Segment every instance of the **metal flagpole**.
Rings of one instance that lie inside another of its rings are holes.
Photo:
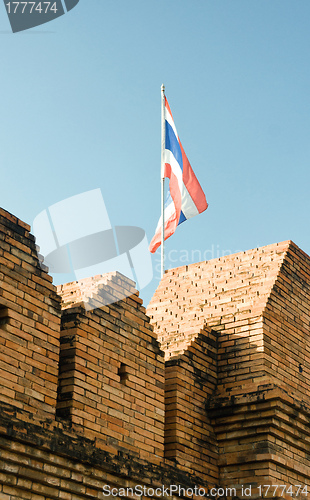
[[[164,230],[165,226],[164,211],[164,187],[165,179],[164,175],[165,159],[165,88],[163,84],[161,87],[162,102],[161,115],[161,216],[162,220],[161,235],[161,279],[164,274],[164,257],[165,259],[164,250]]]

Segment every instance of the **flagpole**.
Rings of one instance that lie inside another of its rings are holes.
[[[162,221],[161,234],[161,278],[163,278],[164,272],[164,257],[165,259],[164,250],[164,230],[165,226],[164,211],[164,187],[165,179],[164,175],[165,159],[165,103],[165,88],[162,83],[161,90],[161,96],[162,101],[161,112],[161,217]]]

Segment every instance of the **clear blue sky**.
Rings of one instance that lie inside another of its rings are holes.
[[[41,211],[58,201],[90,189],[101,188],[111,221],[115,225],[132,225],[144,228],[150,241],[158,220],[160,207],[160,85],[164,83],[179,135],[192,166],[206,194],[210,206],[205,213],[181,225],[167,243],[168,268],[200,260],[199,256],[213,257],[289,239],[295,241],[305,252],[310,253],[309,217],[310,211],[309,183],[310,143],[310,0],[81,0],[72,11],[50,23],[26,32],[12,35],[4,5],[0,5],[1,97],[0,128],[1,206],[28,223]],[[140,294],[147,304],[158,283],[158,257],[153,257],[155,278]]]

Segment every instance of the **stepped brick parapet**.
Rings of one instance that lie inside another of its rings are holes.
[[[208,484],[201,478],[193,476],[186,468],[176,468],[174,462],[164,459],[164,357],[133,282],[117,272],[55,287],[40,256],[29,226],[2,209],[0,215],[0,494],[1,500],[84,500],[88,498],[106,499],[102,488],[135,488],[138,484],[142,488],[169,486],[176,483],[185,488]]]
[[[61,296],[62,302],[61,306],[63,310],[77,304],[83,303],[85,310],[92,310],[109,304],[118,302],[129,296],[137,294],[135,287],[135,283],[130,279],[125,277],[118,272],[111,272],[104,275],[100,275],[57,286],[57,293]],[[139,299],[141,305],[143,300]]]
[[[307,484],[310,476],[309,447],[304,424],[309,419],[310,395],[309,387],[310,377],[309,335],[310,315],[310,258],[293,243],[289,241],[175,269],[166,272],[147,310],[167,360],[183,359],[186,354],[197,342],[202,331],[207,327],[217,334],[217,382],[213,393],[206,403],[207,414],[216,435],[219,454],[218,462],[220,482],[226,484],[250,483],[254,485],[284,482],[288,484]],[[180,440],[175,432],[173,446],[170,438],[170,446],[178,448]],[[195,460],[194,454],[187,451],[186,458]],[[175,394],[183,392],[181,380]],[[209,358],[211,367],[214,362]]]
[[[204,488],[206,498],[256,499],[264,497],[269,484],[271,498],[306,499],[310,493],[310,454],[309,433],[310,411],[310,258],[293,243],[289,241],[167,271],[146,311],[133,282],[117,272],[89,278],[55,287],[40,256],[29,226],[4,210],[0,212],[0,500],[85,500],[89,498],[107,499],[105,488],[123,489],[109,497],[142,497],[135,491],[136,485],[147,489],[141,499],[162,497],[202,499],[187,488]],[[276,485],[284,485],[280,490],[274,493]],[[178,488],[166,493],[170,486]]]
[[[266,304],[267,299],[274,284],[283,261],[289,242],[282,243],[265,247],[173,269],[166,272],[147,309],[162,347],[168,358],[184,351],[206,322],[215,327],[220,318],[233,318],[234,322],[241,321],[246,317],[260,315]]]
[[[34,238],[30,233],[30,227],[4,210],[0,208],[0,326],[1,330],[0,341],[0,374],[1,402],[14,405],[16,411],[25,419],[29,418],[39,420],[52,421],[55,417],[58,377],[60,321],[60,299],[52,283],[52,279],[47,273],[47,269],[40,263]]]
[[[58,290],[63,299],[60,362],[59,395],[57,414],[63,418],[68,420],[76,431],[96,440],[97,445],[112,452],[130,452],[143,458],[152,456],[155,461],[162,459],[164,454],[164,358],[137,291],[133,287],[134,283],[117,272],[104,276],[60,286]],[[124,298],[124,291],[135,292],[130,296]]]

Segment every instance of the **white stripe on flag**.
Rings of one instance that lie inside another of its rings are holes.
[[[186,187],[183,182],[183,187],[181,192],[182,198],[182,202],[181,209],[186,219],[188,219],[195,216],[199,214],[199,212],[188,191]]]
[[[167,108],[165,108],[165,118],[168,123],[169,123],[173,130],[178,141],[179,141],[179,139],[177,131],[172,117],[169,112]]]
[[[172,199],[171,201],[167,207],[165,207],[164,213],[165,225],[169,219],[175,212],[175,207]],[[161,230],[162,222],[162,216],[160,216],[155,232],[155,234]]]
[[[183,178],[183,174],[180,166],[176,159],[171,151],[166,149],[164,155],[165,153],[165,163],[166,163],[170,164],[171,168],[172,171],[177,179],[177,181],[179,186],[180,192],[182,192]]]
[[[183,174],[179,164],[170,150],[165,150],[165,163],[170,164],[172,171],[177,179],[178,185],[181,195],[182,202],[181,203],[181,208],[184,215],[187,219],[199,214],[199,213],[183,181]]]

